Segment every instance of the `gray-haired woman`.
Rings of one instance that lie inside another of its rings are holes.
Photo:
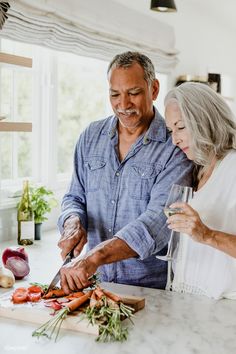
[[[190,203],[174,203],[173,207],[181,208],[181,212],[168,218],[169,228],[181,233],[177,259],[175,265],[172,289],[178,291],[205,295],[215,298],[227,297],[236,299],[236,175],[236,122],[231,110],[222,97],[205,84],[195,83],[185,83],[169,91],[165,99],[165,108],[166,124],[172,135],[173,143],[179,147],[187,156],[191,160],[195,162],[198,171],[194,196]]]

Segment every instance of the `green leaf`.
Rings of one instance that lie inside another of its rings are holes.
[[[51,212],[52,208],[56,207],[58,204],[57,200],[55,199],[54,194],[51,190],[47,189],[45,186],[41,186],[36,188],[31,187],[30,189],[31,195],[31,200],[32,206],[34,213],[34,217],[35,223],[41,223],[46,220],[48,219],[48,218],[47,214]]]

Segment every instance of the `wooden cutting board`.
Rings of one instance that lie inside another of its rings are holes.
[[[21,321],[33,323],[41,325],[48,321],[51,317],[50,313],[53,313],[53,310],[44,306],[43,301],[36,303],[13,304],[10,300],[11,299],[12,291],[0,296],[0,318],[8,318]],[[76,311],[71,314],[69,314],[63,322],[61,327],[65,329],[70,330],[82,332],[91,334],[98,335],[99,329],[97,325],[93,325],[93,326],[88,323],[87,319],[83,318],[83,312]],[[145,298],[141,297],[131,296],[127,296],[122,294],[118,294],[121,298],[123,303],[127,304],[134,309],[134,313],[144,308],[145,304]]]

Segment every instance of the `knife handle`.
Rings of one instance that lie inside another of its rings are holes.
[[[74,257],[73,253],[75,248],[75,246],[66,256],[65,260],[67,260],[67,262],[70,262]]]

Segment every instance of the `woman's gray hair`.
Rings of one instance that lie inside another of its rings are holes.
[[[122,53],[115,56],[110,63],[108,67],[107,74],[108,76],[112,69],[119,67],[126,68],[131,66],[135,63],[137,63],[143,68],[144,72],[144,78],[148,83],[149,87],[155,79],[156,79],[154,66],[151,60],[145,55],[138,52],[134,52],[128,51],[123,53]]]
[[[236,123],[235,118],[230,108],[221,95],[216,92],[206,84],[188,82],[190,83],[184,83],[170,91],[165,98],[165,107],[170,100],[175,100],[179,108],[186,127],[189,131],[191,135],[191,147],[193,148],[195,157],[194,162],[202,166],[207,166],[215,155],[217,159],[222,159],[230,149],[236,149]]]

